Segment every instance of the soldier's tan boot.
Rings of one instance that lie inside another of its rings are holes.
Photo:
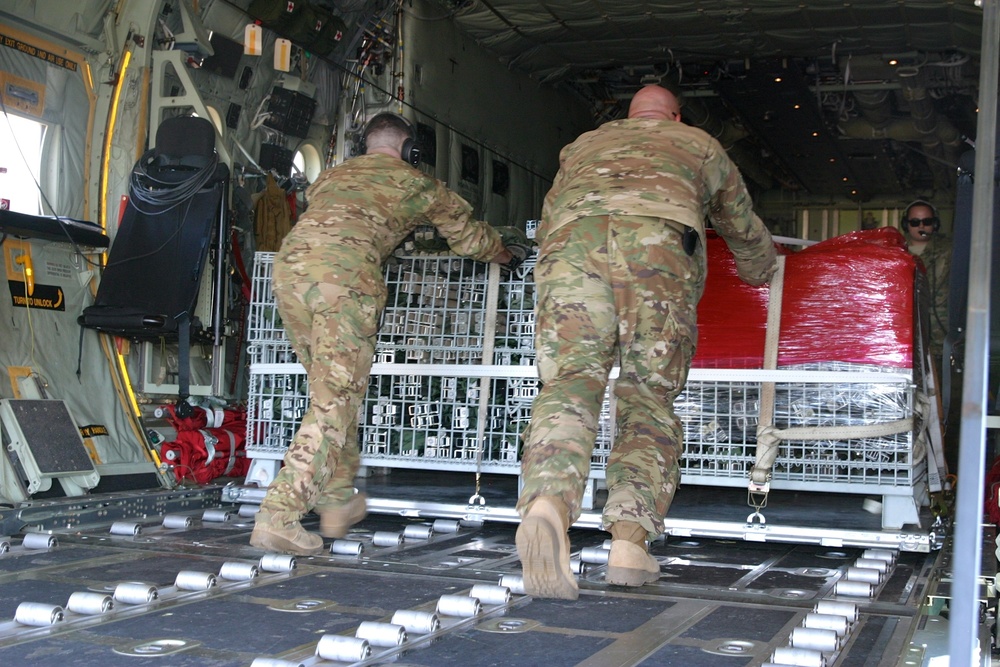
[[[634,587],[657,581],[660,575],[660,569],[658,561],[648,553],[646,541],[646,531],[640,524],[626,521],[618,521],[611,525],[612,541],[605,579],[610,584]]]
[[[313,555],[319,553],[323,547],[323,541],[321,537],[306,531],[298,521],[287,525],[280,525],[276,523],[270,513],[259,511],[256,516],[254,528],[250,538],[250,545],[270,551],[302,555]]]
[[[569,527],[569,509],[560,498],[542,496],[533,501],[522,519],[516,534],[516,543],[523,570],[523,576],[526,593],[536,597],[574,600],[578,598],[579,592],[576,580],[570,569],[570,544],[567,532]]]
[[[366,495],[358,492],[342,505],[332,505],[316,506],[315,511],[319,514],[320,520],[319,532],[323,537],[332,538],[341,538],[345,536],[349,528],[363,519],[367,515]]]

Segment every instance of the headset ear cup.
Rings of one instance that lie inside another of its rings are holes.
[[[388,127],[405,130],[409,136],[404,141],[400,150],[400,158],[416,167],[420,161],[420,149],[416,142],[416,133],[412,124],[400,115],[389,112],[381,112],[370,119],[366,125],[357,144],[358,154],[367,154],[367,138],[374,125],[378,124],[379,130]]]
[[[414,139],[409,138],[404,141],[401,150],[401,157],[404,161],[413,166],[419,165],[420,159],[420,150]]]

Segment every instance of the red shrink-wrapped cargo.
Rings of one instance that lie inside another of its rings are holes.
[[[907,250],[902,235],[893,227],[849,233],[786,255],[781,312],[778,365],[782,367],[819,362],[847,362],[898,368],[912,368],[914,325],[914,284],[917,261]],[[710,233],[708,241],[708,275],[705,292],[699,307],[699,341],[693,366],[705,368],[758,368],[762,366],[770,287],[751,287],[738,280],[733,259],[721,238]]]

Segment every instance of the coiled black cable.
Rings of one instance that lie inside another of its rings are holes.
[[[129,193],[132,205],[138,212],[151,216],[160,215],[191,199],[213,177],[219,162],[218,153],[213,153],[208,164],[191,172],[191,175],[177,182],[165,181],[151,174],[148,168],[155,160],[154,151],[147,151],[136,164],[130,176]],[[150,211],[142,207],[149,206]]]

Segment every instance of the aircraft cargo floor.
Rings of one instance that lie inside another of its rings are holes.
[[[671,536],[651,546],[662,567],[659,581],[634,590],[604,584],[600,553],[607,533],[577,528],[570,530],[574,556],[582,556],[579,601],[537,600],[516,592],[520,567],[514,544],[515,525],[502,522],[475,523],[371,514],[338,547],[346,553],[296,558],[294,568],[286,559],[267,555],[247,544],[253,518],[239,514],[237,505],[214,504],[215,516],[190,501],[186,512],[165,504],[176,528],[163,527],[163,516],[141,516],[131,534],[115,511],[108,511],[105,522],[81,521],[78,527],[33,534],[54,539],[56,545],[27,548],[16,535],[0,559],[0,664],[62,667],[66,664],[107,667],[147,665],[245,667],[252,663],[276,665],[514,666],[539,665],[754,667],[818,642],[810,654],[831,666],[869,667],[896,665],[910,651],[912,635],[941,619],[919,613],[937,579],[943,552],[894,552],[872,585],[873,597],[846,595],[857,591],[842,586],[866,548]],[[437,610],[439,630],[402,632],[395,625],[366,625],[371,657],[333,636],[353,638],[364,622],[389,623],[398,612],[423,612],[423,620]],[[834,635],[806,632],[802,624],[814,616],[817,603],[856,607],[859,616]],[[426,484],[426,473],[408,473],[415,488],[405,491],[441,502],[471,488],[467,474],[459,485]],[[512,478],[484,479],[483,493],[492,501],[513,504]],[[89,592],[92,605],[114,596],[113,608],[80,613],[66,608],[72,595]],[[679,511],[721,512],[693,491]],[[500,598],[481,597],[480,614],[467,599],[473,585]],[[817,521],[844,516],[828,498]],[[377,477],[366,481],[368,494],[391,493]],[[515,586],[509,600],[497,585],[502,580]],[[56,605],[64,612],[61,622],[50,619]],[[316,655],[318,645],[323,654],[346,658],[336,662]],[[922,665],[923,653],[907,664]],[[315,531],[315,516],[304,523]],[[408,478],[394,472],[396,483]]]

